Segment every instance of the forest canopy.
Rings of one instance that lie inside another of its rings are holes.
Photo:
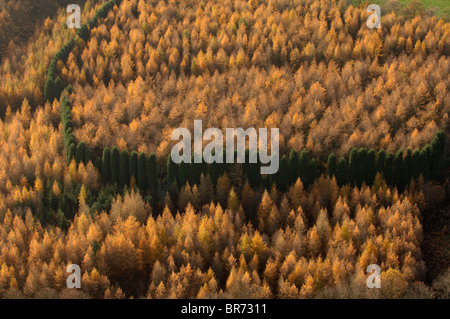
[[[411,1],[406,7],[384,2],[380,29],[368,29],[366,7],[358,1],[310,0],[189,1],[173,0],[86,1],[82,14],[83,29],[67,29],[64,9],[51,18],[42,13],[43,24],[21,46],[18,40],[1,36],[0,105],[0,298],[447,298],[449,279],[448,230],[442,227],[449,221],[448,141],[450,102],[450,22]],[[195,119],[202,120],[204,127],[255,127],[280,128],[280,172],[273,177],[261,176],[256,166],[238,163],[227,165],[175,165],[170,161],[171,133],[177,126],[191,129]],[[25,2],[7,2],[0,14],[0,24],[14,25],[16,11],[26,16]],[[385,290],[369,290],[366,285],[367,265],[380,264]],[[82,289],[66,289],[67,265],[78,264],[82,270]]]

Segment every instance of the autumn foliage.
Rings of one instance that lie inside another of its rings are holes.
[[[432,283],[424,256],[424,217],[448,201],[448,138],[450,103],[450,23],[419,11],[405,17],[389,11],[383,15],[381,29],[366,28],[367,11],[346,1],[298,0],[240,1],[113,0],[109,1],[87,1],[82,13],[83,28],[67,31],[64,11],[52,19],[48,18],[24,47],[10,41],[2,56],[0,78],[0,298],[362,298],[447,297],[448,270]],[[280,171],[274,175],[259,175],[259,164],[174,164],[168,157],[173,144],[169,135],[175,127],[192,128],[194,119],[202,119],[205,127],[280,127]],[[82,290],[66,289],[66,266],[77,263],[82,268]],[[369,290],[366,285],[366,267],[371,264],[381,265],[383,290]]]

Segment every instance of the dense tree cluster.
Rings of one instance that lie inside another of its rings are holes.
[[[245,187],[241,198],[231,189],[223,206],[218,202],[211,201],[201,206],[203,198],[212,198],[208,188],[195,187],[185,199],[188,203],[182,211],[171,211],[169,202],[160,216],[153,216],[151,208],[136,191],[130,190],[112,199],[110,211],[98,211],[91,215],[84,192],[80,192],[78,212],[66,231],[58,227],[42,227],[29,210],[21,217],[8,211],[0,225],[1,252],[0,293],[2,297],[69,297],[120,298],[128,297],[167,298],[215,298],[219,297],[247,298],[378,297],[396,298],[417,295],[430,298],[435,292],[421,283],[425,273],[420,247],[422,236],[420,208],[424,203],[423,193],[416,190],[400,195],[383,184],[373,188],[339,188],[335,180],[323,177],[313,185],[310,193],[305,193],[300,178],[284,195],[273,189],[257,195],[255,199],[245,195]],[[365,268],[372,263],[381,265],[384,290],[375,292],[366,288]],[[65,285],[67,264],[80,264],[83,273],[81,290],[67,290]],[[258,203],[254,223],[247,218],[243,207]]]
[[[83,27],[77,31],[65,28],[65,14],[59,15],[56,22],[47,18],[42,29],[32,36],[28,47],[8,46],[0,70],[0,124],[0,297],[198,298],[435,297],[448,298],[448,271],[431,286],[423,283],[427,273],[422,254],[422,215],[443,204],[450,194],[449,184],[441,179],[448,163],[448,137],[450,102],[450,24],[415,10],[405,18],[389,11],[384,14],[381,29],[367,29],[365,8],[349,5],[350,1],[286,0],[244,1],[110,0],[94,4],[88,0],[82,14]],[[194,119],[202,119],[204,127],[280,127],[280,171],[273,176],[260,176],[259,164],[174,164],[168,157],[172,144],[170,134],[175,127],[192,128]],[[384,290],[367,290],[365,267],[373,263],[381,265]],[[67,264],[80,264],[82,271],[82,290],[66,290]]]
[[[205,127],[281,127],[281,148],[286,154],[293,148],[298,150],[305,148],[315,156],[327,156],[333,151],[339,156],[348,154],[352,147],[381,148],[394,152],[401,148],[419,149],[432,139],[435,132],[448,126],[450,51],[449,24],[432,17],[418,16],[409,20],[390,12],[383,16],[381,29],[368,29],[364,22],[368,15],[364,8],[345,7],[342,2],[291,1],[287,2],[239,2],[236,9],[233,1],[182,3],[161,2],[157,4],[128,0],[109,14],[105,22],[93,29],[79,60],[74,54],[62,69],[63,79],[75,83],[73,96],[75,136],[100,152],[104,145],[166,156],[171,147],[170,133],[174,127],[192,128],[194,119],[203,119]]]

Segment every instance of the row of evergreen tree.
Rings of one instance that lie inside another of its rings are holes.
[[[233,169],[233,165],[242,165],[242,177],[248,180],[252,188],[256,189],[261,186],[269,190],[274,183],[282,193],[300,177],[305,188],[313,184],[319,173],[316,159],[310,159],[306,150],[300,151],[293,149],[290,154],[282,156],[278,173],[271,175],[260,175],[261,163],[249,163],[249,151],[246,149],[246,161],[242,164],[212,163],[194,163],[194,154],[189,163],[174,164],[169,153],[165,171],[158,171],[156,155],[152,154],[147,157],[145,153],[129,152],[124,149],[121,153],[116,146],[111,151],[107,146],[103,151],[102,161],[98,160],[95,165],[101,173],[103,183],[117,183],[122,186],[129,185],[133,177],[141,191],[148,189],[154,190],[157,186],[157,177],[162,176],[161,184],[168,186],[175,184],[181,187],[188,182],[191,186],[200,184],[201,175],[209,175],[215,186],[218,178],[225,173],[230,174]],[[401,191],[408,185],[411,180],[417,180],[421,176],[427,181],[435,179],[443,163],[445,140],[445,135],[443,131],[438,131],[430,143],[424,146],[421,150],[401,149],[394,154],[381,149],[377,152],[373,149],[359,148],[352,148],[347,161],[345,157],[341,156],[338,161],[335,153],[329,154],[326,168],[328,176],[335,177],[340,186],[347,184],[360,187],[364,184],[371,186],[377,173],[381,173],[388,184],[396,187]],[[235,163],[238,154],[235,150]],[[227,158],[224,150],[223,159]]]
[[[65,149],[65,153],[67,161],[67,164],[70,164],[71,159],[75,156],[75,138],[73,132],[73,124],[71,114],[71,103],[67,95],[68,94],[63,94],[60,101],[61,119],[63,127],[63,137]],[[68,86],[67,91],[69,94],[71,91],[71,86]]]
[[[54,99],[59,99],[60,96],[64,89],[63,83],[60,77],[56,75],[58,61],[66,62],[70,53],[73,49],[75,45],[75,41],[73,37],[72,39],[65,44],[55,55],[52,59],[49,66],[46,78],[44,89],[44,95],[45,101],[53,102]]]
[[[368,185],[372,185],[377,173],[383,174],[384,178],[389,185],[395,186],[401,191],[408,185],[411,180],[416,180],[421,176],[427,181],[435,179],[444,162],[445,136],[444,131],[438,131],[432,141],[420,150],[417,149],[413,152],[410,148],[398,150],[395,154],[391,152],[387,153],[384,149],[380,149],[377,154],[374,149],[368,150],[364,148],[357,149],[353,148],[350,152],[348,163],[344,157],[340,157],[338,162],[335,153],[329,155],[327,163],[327,174],[331,177],[335,176],[338,183],[341,186],[348,183],[360,187],[364,182]]]
[[[61,119],[63,127],[63,137],[65,149],[66,160],[68,165],[74,158],[78,164],[82,162],[86,165],[93,160],[93,154],[91,149],[83,142],[76,144],[75,139],[73,132],[73,124],[71,114],[72,107],[68,96],[72,91],[72,87],[70,84],[64,91],[61,95],[60,103],[61,113]]]
[[[116,145],[112,149],[105,147],[101,158],[96,159],[94,165],[101,173],[103,184],[116,184],[123,187],[130,184],[134,178],[133,184],[137,185],[142,192],[148,190],[155,191],[159,184],[164,188],[175,184],[180,187],[188,183],[192,186],[199,185],[201,177],[209,175],[214,186],[223,174],[234,175],[233,171],[243,178],[248,180],[252,188],[256,189],[262,186],[268,190],[274,183],[282,192],[300,176],[305,186],[313,184],[317,176],[317,167],[315,159],[309,159],[307,150],[299,153],[293,149],[288,161],[284,155],[280,163],[279,173],[271,175],[261,175],[260,171],[261,163],[249,163],[249,150],[247,149],[245,154],[246,160],[241,164],[237,163],[237,151],[234,152],[234,163],[217,163],[207,164],[206,162],[194,163],[194,155],[192,155],[191,163],[185,163],[177,164],[172,161],[170,153],[167,158],[166,166],[157,165],[158,161],[154,153],[147,156],[143,151],[139,154],[135,151],[129,152],[125,150],[120,151]],[[75,155],[77,163],[81,162],[84,157]],[[293,167],[294,158],[298,158],[298,164]],[[226,150],[224,149],[222,158],[226,159]]]
[[[122,186],[129,185],[133,179],[136,185],[143,191],[148,188],[151,190],[155,190],[157,185],[157,163],[155,154],[151,154],[147,157],[143,151],[139,155],[135,150],[130,153],[126,150],[120,151],[116,145],[111,149],[106,146],[103,150],[102,159],[97,159],[95,163],[96,168],[101,172],[102,180],[104,184],[112,183],[113,184],[117,184]]]

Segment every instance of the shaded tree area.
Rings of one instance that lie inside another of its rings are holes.
[[[46,0],[37,2],[32,0],[20,0],[16,1],[0,0],[0,62],[2,56],[5,52],[10,41],[17,45],[21,45],[27,42],[28,38],[35,32],[36,27],[43,23],[46,18],[53,18],[61,9],[65,9],[72,2],[69,0]],[[86,0],[82,0],[77,3],[81,6],[85,5]]]

